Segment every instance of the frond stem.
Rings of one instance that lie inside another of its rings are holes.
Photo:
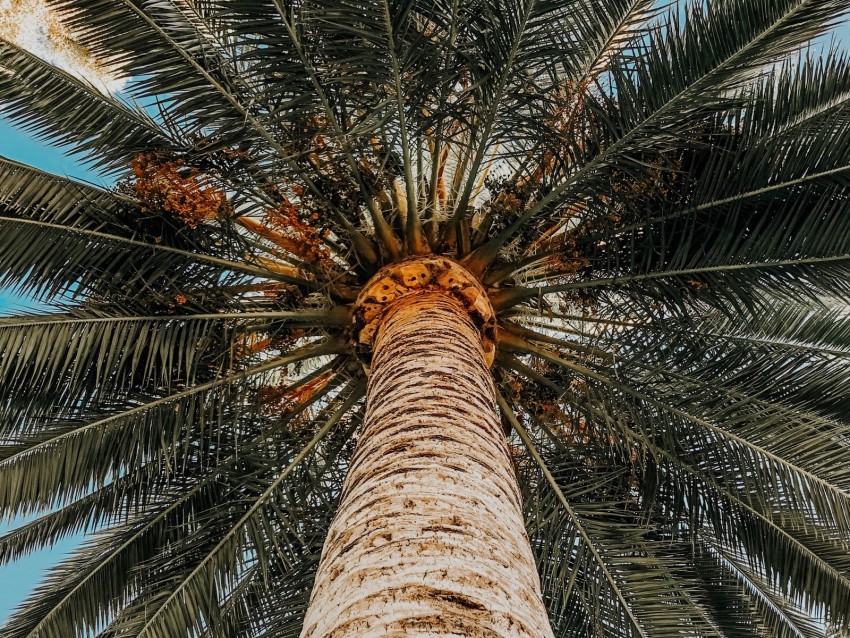
[[[608,569],[604,559],[600,555],[595,545],[575,512],[567,500],[527,432],[521,424],[501,393],[497,391],[497,399],[500,409],[515,430],[543,473],[547,481],[578,531],[585,545],[592,555],[631,623],[642,638],[650,638],[643,627],[634,615],[619,586]]]

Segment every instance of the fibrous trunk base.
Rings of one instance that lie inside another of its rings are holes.
[[[424,290],[401,298],[389,307],[375,338],[365,421],[344,486],[340,507],[326,540],[301,638],[436,636],[544,638],[553,636],[541,598],[539,580],[523,523],[520,497],[506,439],[497,412],[493,380],[485,362],[480,335],[460,302],[442,291]]]

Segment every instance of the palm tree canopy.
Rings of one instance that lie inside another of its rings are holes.
[[[79,531],[97,532],[53,571],[3,627],[3,636],[273,637],[298,636],[319,556],[362,417],[365,350],[352,335],[351,304],[382,265],[427,252],[452,257],[481,279],[497,312],[495,378],[524,498],[526,522],[555,636],[809,637],[850,631],[850,155],[850,67],[846,54],[809,47],[850,9],[848,0],[727,0],[667,6],[648,0],[50,0],[80,45],[127,85],[113,95],[0,39],[0,114],[38,137],[80,153],[120,185],[109,191],[0,158],[0,283],[50,303],[54,311],[0,319],[0,511],[5,519],[31,518],[0,539],[0,562],[9,562]]]

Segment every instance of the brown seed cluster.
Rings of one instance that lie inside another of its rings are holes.
[[[197,169],[186,165],[184,160],[171,154],[157,151],[139,154],[131,163],[133,178],[121,185],[122,189],[135,196],[141,204],[142,212],[161,213],[171,214],[181,220],[192,229],[199,224],[213,219],[222,214],[229,214],[232,210],[224,192],[213,184],[210,179]]]
[[[318,220],[318,214],[305,214],[301,206],[293,203],[287,199],[283,199],[276,210],[269,209],[265,210],[265,225],[271,232],[270,238],[283,250],[299,257],[302,261],[312,264],[330,265],[331,261],[329,250],[322,240],[327,233],[313,226]]]
[[[262,406],[265,414],[278,417],[291,411],[306,402],[317,393],[323,390],[334,375],[334,371],[330,370],[323,373],[310,381],[293,388],[288,384],[273,385],[260,387],[258,399]]]

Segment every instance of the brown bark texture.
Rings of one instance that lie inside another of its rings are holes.
[[[441,290],[421,290],[390,303],[375,338],[365,420],[344,485],[340,507],[326,540],[301,638],[382,637],[482,637],[545,638],[553,636],[541,597],[539,580],[523,521],[521,501],[506,439],[497,411],[493,379],[484,358],[480,335],[460,302]]]

